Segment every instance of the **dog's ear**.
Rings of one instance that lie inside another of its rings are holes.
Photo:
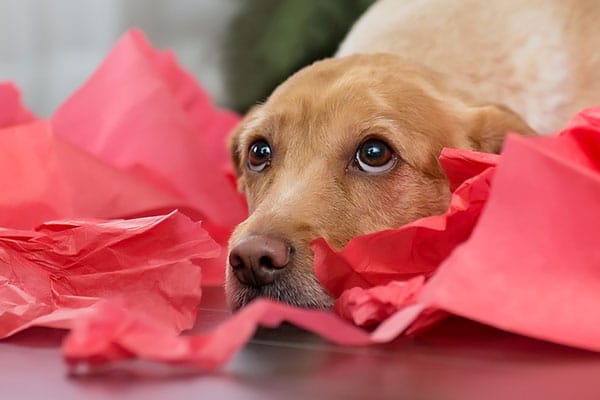
[[[468,137],[474,150],[491,153],[500,153],[505,137],[507,133],[517,133],[525,135],[534,135],[535,131],[516,113],[507,107],[502,105],[494,104],[488,104],[477,107],[469,128]]]
[[[237,177],[239,177],[241,173],[241,165],[240,167],[241,159],[241,155],[239,145],[239,137],[244,125],[244,119],[242,119],[233,130],[230,134],[228,140],[228,146],[230,155],[232,159],[233,166]]]
[[[229,150],[235,170],[237,176],[239,177],[241,174],[241,155],[242,157],[241,150],[239,144],[240,139],[240,135],[245,128],[249,121],[253,120],[260,106],[256,105],[249,110],[244,117],[237,125],[230,134],[228,140],[228,146]]]

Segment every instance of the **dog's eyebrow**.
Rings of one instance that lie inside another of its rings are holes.
[[[402,144],[398,139],[399,137],[398,132],[402,132],[402,127],[391,117],[381,114],[361,122],[356,128],[361,138],[361,139],[372,134],[379,135],[385,138],[389,138],[395,144],[399,151],[404,151],[406,150]]]
[[[379,130],[392,131],[397,130],[400,128],[393,118],[393,117],[385,115],[386,114],[379,114],[360,122],[359,129],[361,133],[365,133],[369,131]]]
[[[245,122],[243,130],[241,133],[242,135],[246,135],[250,133],[261,129],[263,126],[268,125],[269,119],[268,114],[266,115],[262,108],[254,112],[249,120]]]

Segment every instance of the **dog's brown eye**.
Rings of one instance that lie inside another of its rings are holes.
[[[271,160],[272,152],[270,145],[264,140],[258,140],[251,145],[249,149],[247,167],[252,171],[256,172],[260,172],[270,165]]]
[[[355,161],[359,169],[364,172],[376,174],[386,172],[394,167],[397,162],[397,157],[386,143],[377,139],[368,139],[359,146],[356,154]]]

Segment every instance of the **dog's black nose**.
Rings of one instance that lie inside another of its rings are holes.
[[[258,235],[245,238],[232,248],[229,255],[229,262],[234,274],[239,281],[244,284],[258,287],[272,283],[281,275],[284,269],[289,263],[291,248],[287,243],[280,239],[269,236]]]

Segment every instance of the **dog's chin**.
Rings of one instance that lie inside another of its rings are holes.
[[[230,308],[235,311],[245,306],[257,298],[267,298],[298,307],[316,309],[328,310],[332,308],[333,304],[333,299],[325,291],[321,286],[314,286],[294,287],[282,281],[259,287],[249,286],[240,284],[232,285],[228,285],[227,292],[227,299]]]

